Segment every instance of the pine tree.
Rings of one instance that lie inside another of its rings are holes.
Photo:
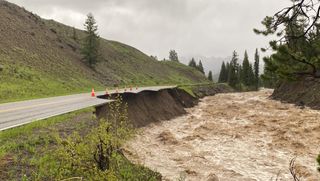
[[[230,61],[228,77],[228,83],[231,87],[236,88],[239,83],[239,68],[238,59],[238,55],[236,51],[233,52],[232,60]]]
[[[246,86],[250,86],[250,65],[248,56],[247,51],[245,51],[244,58],[242,65],[241,76],[241,82]]]
[[[225,62],[222,62],[221,68],[220,71],[219,78],[218,82],[221,83],[226,83],[228,80],[228,71],[226,67]]]
[[[247,85],[251,87],[255,86],[255,77],[253,65],[250,63],[249,66],[248,79],[249,77],[248,82],[249,80],[249,85]]]
[[[197,67],[198,67],[198,69],[201,73],[205,74],[204,69],[202,63],[202,61],[200,60]]]
[[[226,64],[226,70],[224,78],[225,76],[225,82],[227,83],[229,79],[229,76],[230,64],[228,61]]]
[[[194,58],[192,58],[189,63],[188,65],[191,67],[196,68],[197,68],[197,66],[196,62]]]
[[[73,27],[73,32],[72,37],[76,42],[78,39],[77,33],[75,27]]]
[[[87,20],[85,21],[85,25],[86,35],[82,49],[82,53],[84,58],[88,63],[92,68],[98,61],[99,53],[99,37],[97,32],[98,28],[96,24],[96,22],[92,14],[90,12],[87,16]]]
[[[259,53],[257,48],[255,54],[254,70],[254,77],[255,81],[254,86],[255,84],[255,89],[258,90],[259,88],[259,84],[260,80],[259,71],[260,58]]]
[[[264,31],[255,30],[256,33],[266,35],[276,35],[281,38],[280,41],[271,41],[269,44],[275,53],[266,59],[264,59],[265,63],[265,66],[269,66],[264,73],[270,73],[270,75],[264,75],[263,78],[278,78],[278,80],[293,80],[305,77],[320,78],[320,58],[319,60],[320,50],[319,42],[320,40],[318,19],[309,15],[311,11],[313,13],[312,3],[308,5],[308,8],[300,6],[305,6],[306,1],[301,1],[301,3],[295,4],[288,9],[288,11],[283,11],[272,17],[266,17],[262,23],[265,27]],[[313,19],[318,22],[312,23],[308,22],[308,18]],[[275,72],[276,76],[273,75]]]
[[[174,50],[170,50],[169,55],[169,60],[172,61],[179,62],[179,60],[177,52]]]
[[[213,78],[212,71],[209,71],[208,78],[208,80],[213,81]]]

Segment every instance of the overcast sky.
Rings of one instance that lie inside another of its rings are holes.
[[[252,30],[257,27],[261,27],[260,22],[267,15],[271,15],[289,3],[289,0],[89,0],[9,0],[9,1],[24,7],[28,10],[33,12],[44,18],[53,19],[68,25],[83,29],[83,24],[88,13],[92,12],[98,23],[99,29],[99,33],[103,38],[119,41],[133,46],[150,55],[155,55],[160,58],[167,57],[169,49],[175,49],[179,55],[186,56],[200,55],[205,56],[226,57],[231,55],[233,50],[237,50],[241,56],[246,48],[251,56],[256,47],[261,48],[267,45],[268,40],[264,37],[255,35]]]

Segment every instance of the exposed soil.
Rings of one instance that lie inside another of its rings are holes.
[[[315,109],[320,109],[320,79],[307,78],[299,81],[288,82],[284,82],[277,87],[272,95],[273,98],[276,99],[286,102],[297,104],[299,106],[306,106],[304,105],[311,107]]]
[[[320,175],[317,170],[316,158],[320,151],[320,111],[297,107],[291,104],[286,104],[270,99],[271,89],[258,92],[223,94],[204,98],[196,107],[186,109],[188,114],[168,121],[157,122],[141,129],[138,135],[125,146],[127,157],[134,162],[142,164],[161,173],[165,180],[177,180],[180,176],[190,180],[226,180],[230,181],[263,180],[292,180],[289,170],[289,164],[291,159],[296,157],[296,170],[304,180],[319,181]]]
[[[127,104],[128,108],[128,115],[129,119],[135,127],[142,127],[154,122],[171,119],[175,117],[180,116],[187,113],[184,107],[193,107],[198,102],[197,99],[188,94],[182,90],[178,89],[170,89],[166,90],[162,90],[157,92],[151,91],[144,91],[138,94],[127,93],[121,94],[123,102]],[[108,118],[109,111],[109,105],[104,105],[96,108],[96,113],[99,118]]]

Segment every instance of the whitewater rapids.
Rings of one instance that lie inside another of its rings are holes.
[[[316,157],[320,152],[320,111],[313,110],[308,108],[302,108],[268,99],[273,90],[264,90],[257,92],[222,94],[205,98],[195,107],[187,109],[188,114],[171,120],[152,124],[139,130],[137,136],[126,144],[125,148],[126,156],[132,161],[146,166],[161,173],[164,180],[178,180],[179,178],[187,180],[205,180],[236,181],[259,180],[263,181],[276,180],[292,180],[289,169],[291,159],[296,158],[295,169],[304,180],[319,181],[320,175],[317,171]]]

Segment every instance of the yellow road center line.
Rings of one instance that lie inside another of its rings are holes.
[[[83,99],[81,98],[74,98],[72,99],[64,100],[62,101],[52,102],[39,104],[27,106],[13,108],[4,110],[0,110],[0,113],[10,112],[20,110],[31,108],[33,108],[47,105],[60,104],[58,103],[70,102],[77,99]]]

